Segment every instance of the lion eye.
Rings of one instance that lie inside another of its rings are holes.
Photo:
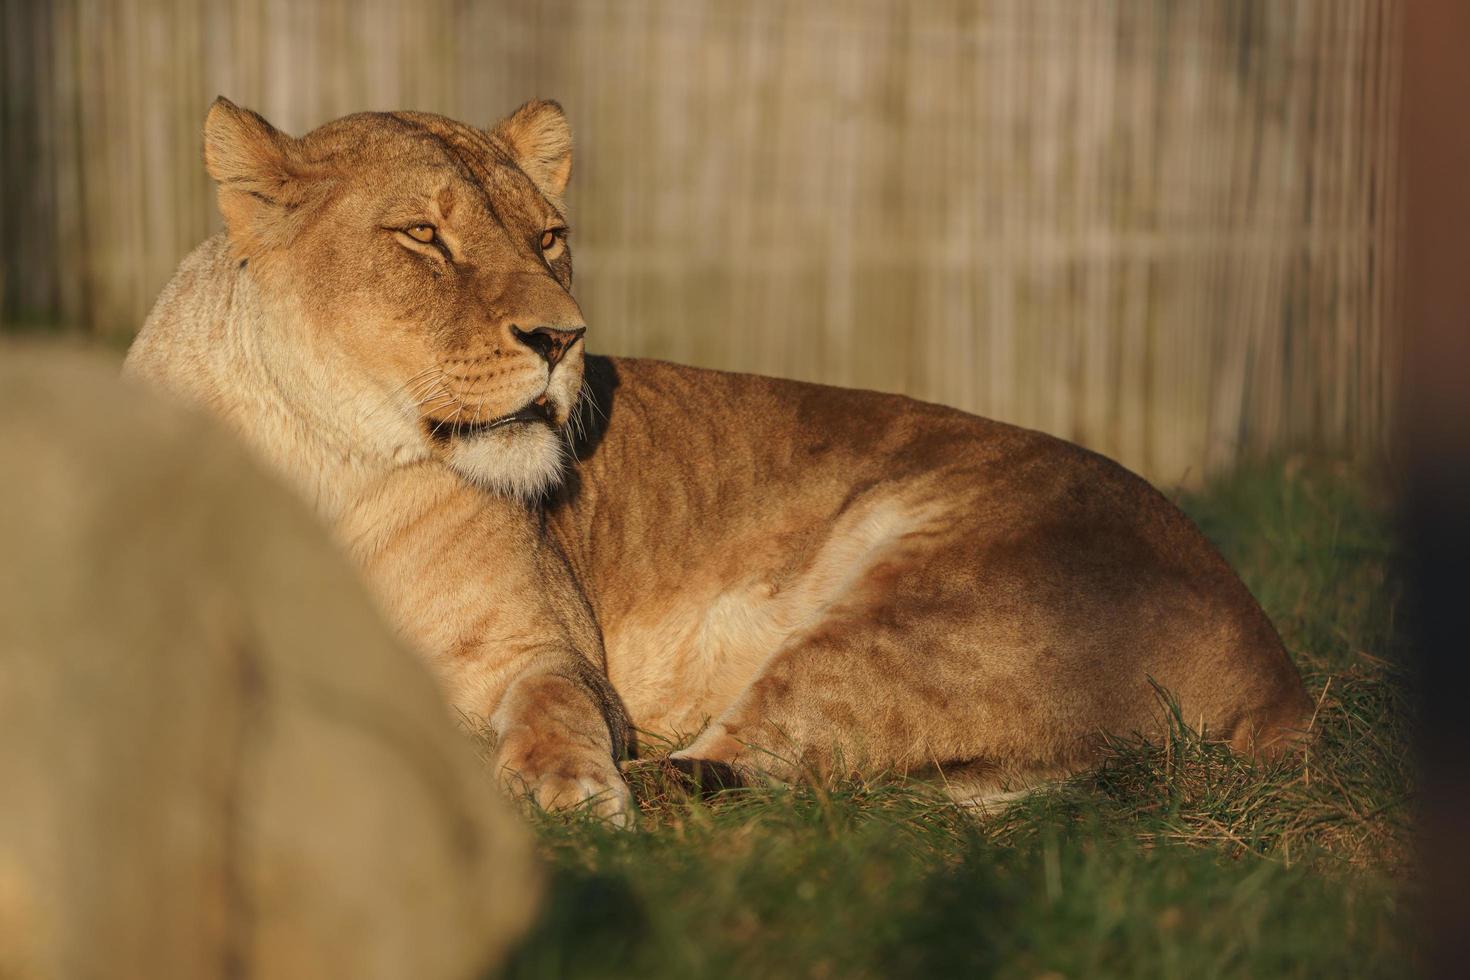
[[[433,242],[436,234],[436,230],[434,226],[426,224],[421,224],[406,229],[406,233],[415,240],[422,243],[428,244]]]
[[[556,241],[556,233],[552,230],[545,230],[541,237],[540,246],[543,251],[551,249]]]

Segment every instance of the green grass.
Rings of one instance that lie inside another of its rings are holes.
[[[1178,723],[1162,744],[1117,739],[1102,768],[989,818],[954,807],[922,788],[893,782],[740,790],[700,800],[657,765],[636,775],[643,816],[638,830],[622,833],[580,816],[532,814],[553,881],[541,921],[502,973],[507,977],[1148,977],[1401,976],[1416,973],[1410,824],[1413,780],[1408,751],[1409,714],[1396,621],[1400,593],[1385,494],[1367,477],[1341,466],[1292,462],[1250,468],[1179,501],[1229,557],[1277,624],[1320,704],[1308,758],[1256,769]]]

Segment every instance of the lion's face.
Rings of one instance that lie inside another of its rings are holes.
[[[314,350],[327,375],[352,371],[373,395],[342,406],[362,423],[411,427],[416,440],[467,478],[505,492],[531,497],[555,484],[563,464],[563,433],[581,387],[584,319],[570,293],[572,270],[562,198],[570,172],[570,133],[558,105],[531,102],[489,131],[423,113],[361,114],[334,121],[297,140],[281,134],[259,117],[220,100],[206,123],[206,161],[220,188],[220,204],[236,251],[258,280],[291,299],[303,327],[300,341]]]

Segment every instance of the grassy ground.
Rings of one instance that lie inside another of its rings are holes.
[[[1319,702],[1314,746],[1305,761],[1253,769],[1179,724],[1164,745],[1119,739],[1102,769],[988,819],[957,809],[919,788],[890,783],[734,791],[701,802],[656,769],[638,777],[644,815],[639,830],[620,833],[578,816],[533,816],[554,880],[543,920],[503,973],[507,977],[862,977],[866,976],[1139,977],[1397,976],[1415,973],[1410,830],[1413,780],[1407,752],[1408,711],[1396,621],[1399,593],[1384,499],[1371,482],[1338,466],[1291,463],[1253,468],[1180,501],[1231,559],[1278,626]]]

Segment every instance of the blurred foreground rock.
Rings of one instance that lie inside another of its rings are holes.
[[[390,638],[351,571],[307,513],[210,426],[120,382],[114,364],[71,353],[0,347],[0,977],[458,978],[480,975],[530,922],[539,890],[528,839],[452,725],[425,669]]]

